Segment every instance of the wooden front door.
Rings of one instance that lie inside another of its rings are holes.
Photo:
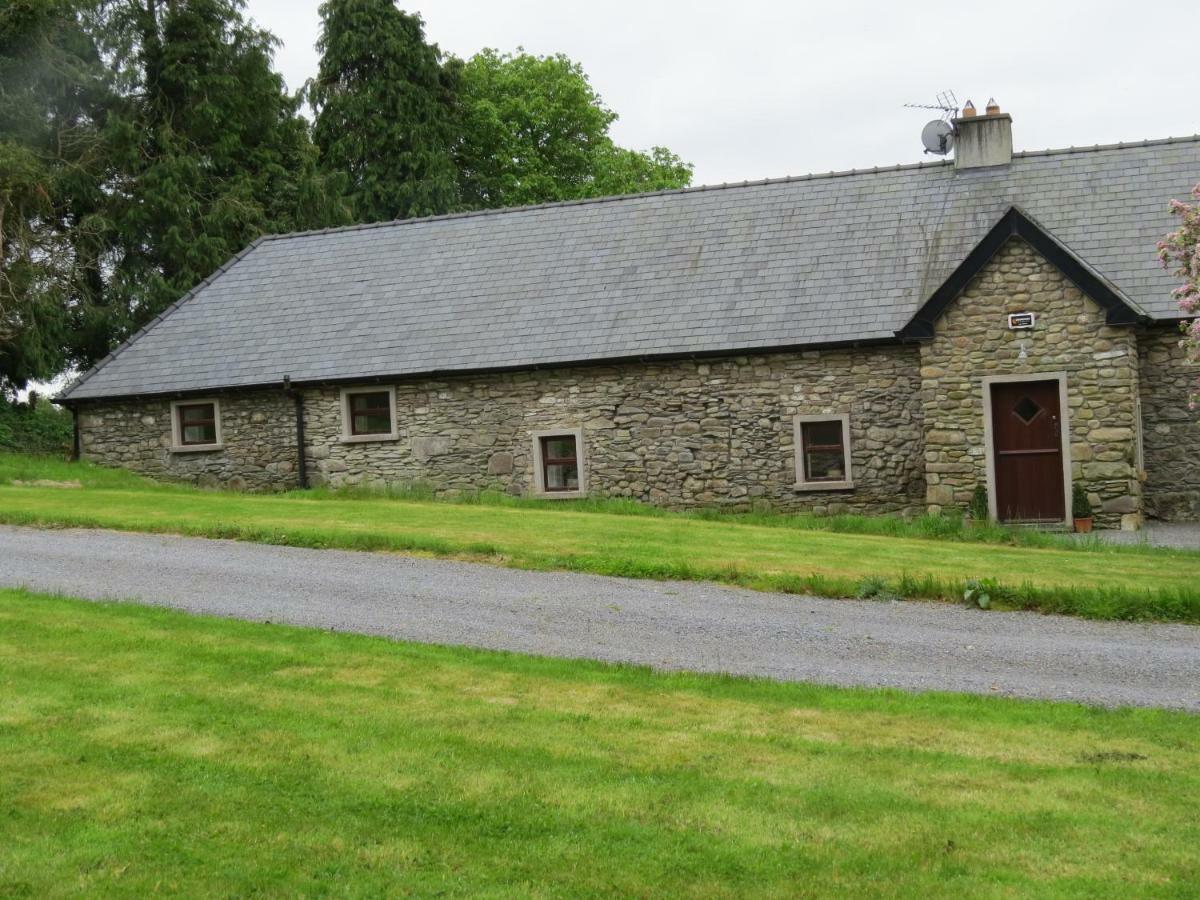
[[[1000,521],[1063,521],[1065,517],[1064,481],[1059,386],[1057,381],[994,383],[991,389],[997,513]]]

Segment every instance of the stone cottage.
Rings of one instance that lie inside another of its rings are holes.
[[[981,485],[998,520],[1067,522],[1073,484],[1084,485],[1101,526],[1137,528],[1143,518],[1200,519],[1200,430],[1186,400],[1193,379],[1180,350],[1172,277],[1155,260],[1155,244],[1172,225],[1167,204],[1200,180],[1200,137],[1013,154],[1010,116],[994,110],[956,121],[956,156],[927,163],[457,215],[262,238],[246,249],[78,380],[59,400],[75,411],[80,456],[157,477],[253,490],[315,485],[424,483],[443,493],[487,488],[543,497],[624,496],[672,507],[767,505],[788,511],[899,513],[963,509]]]

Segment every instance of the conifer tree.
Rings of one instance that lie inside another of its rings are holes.
[[[312,130],[271,64],[276,38],[244,19],[244,0],[0,0],[0,395],[73,366],[86,368],[262,233],[667,187],[688,183],[691,167],[660,147],[649,154],[618,148],[607,134],[615,115],[603,105],[578,66],[564,57],[501,56],[488,50],[464,64],[426,41],[420,16],[403,13],[389,0],[327,0],[322,7],[321,72],[305,89],[318,117]]]
[[[309,97],[316,114],[314,137],[324,171],[346,176],[349,201],[357,221],[368,222],[444,213],[458,207],[457,175],[452,153],[457,138],[454,114],[455,66],[443,66],[438,47],[426,42],[421,17],[400,11],[391,0],[327,0],[320,8],[322,31],[318,45],[321,55],[318,77],[309,83]]]
[[[316,155],[298,110],[300,99],[287,93],[281,76],[271,68],[275,37],[244,20],[242,0],[121,0],[108,6],[102,29],[124,90],[107,122],[106,135],[115,173],[110,218],[116,252],[109,289],[119,298],[107,320],[108,342],[147,321],[260,235],[341,223],[347,216],[316,167]]]

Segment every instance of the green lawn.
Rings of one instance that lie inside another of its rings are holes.
[[[203,618],[134,605],[96,604],[0,589],[0,896],[196,894],[200,895],[741,896],[745,895],[1194,897],[1200,881],[1200,718],[1178,713],[791,685],[417,645],[313,630]]]
[[[964,579],[988,576],[1006,587],[1000,605],[1104,618],[1200,621],[1200,552],[1069,544],[1061,537],[1037,536],[1038,545],[1026,546],[1017,533],[1000,529],[983,532],[1001,544],[972,540],[970,530],[955,522],[941,538],[919,536],[929,523],[908,524],[896,519],[848,519],[857,528],[891,529],[891,534],[815,530],[823,524],[813,517],[701,517],[654,513],[630,504],[594,503],[583,507],[510,501],[463,503],[303,492],[269,495],[210,491],[148,482],[127,473],[21,457],[0,457],[0,523],[48,526],[82,526],[234,538],[302,546],[427,553],[456,556],[525,568],[576,570],[608,575],[715,580],[757,588],[852,597],[872,578],[886,581],[882,593],[918,598],[959,599]],[[84,487],[70,488],[31,484],[20,474],[79,479]]]

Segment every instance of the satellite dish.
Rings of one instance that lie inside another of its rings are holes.
[[[938,119],[926,124],[922,131],[921,138],[926,152],[938,155],[946,155],[953,146],[954,136],[953,126],[944,120]]]

